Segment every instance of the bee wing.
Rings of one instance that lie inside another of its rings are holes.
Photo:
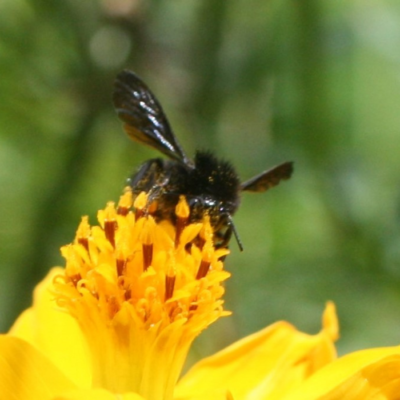
[[[116,77],[113,100],[116,111],[120,119],[125,123],[124,128],[127,134],[133,139],[158,150],[170,158],[180,161],[186,164],[191,164],[183,151],[171,129],[168,121],[160,104],[154,95],[143,81],[136,75],[132,71],[124,70]]]
[[[269,170],[265,171],[258,175],[252,178],[247,181],[242,183],[240,187],[242,191],[263,192],[279,184],[280,180],[286,180],[290,178],[292,174],[293,170],[293,162],[285,162]]]

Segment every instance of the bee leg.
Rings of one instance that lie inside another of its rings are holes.
[[[152,203],[157,201],[157,199],[161,198],[161,197],[165,191],[165,186],[168,182],[168,177],[160,177],[159,181],[154,184],[150,189],[148,192],[147,202],[146,205],[146,209],[148,210],[152,204]]]
[[[141,192],[147,192],[151,191],[154,186],[159,186],[159,182],[164,179],[165,173],[163,160],[159,158],[149,160],[142,164],[136,172],[128,179],[128,183],[132,189],[134,194],[138,194]]]
[[[142,164],[136,172],[129,178],[128,182],[134,194],[137,195],[142,192],[147,192],[147,201],[143,211],[144,215],[152,214],[151,205],[164,194],[164,187],[168,181],[164,165],[164,161],[160,158],[158,158],[149,160]]]
[[[214,240],[214,245],[217,249],[222,248],[228,248],[229,243],[232,236],[233,230],[231,226],[226,226],[224,229],[215,231],[214,235],[215,239]]]

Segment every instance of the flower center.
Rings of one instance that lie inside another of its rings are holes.
[[[176,207],[176,224],[167,220],[156,222],[151,214],[156,211],[157,204],[148,205],[147,195],[142,193],[136,199],[132,210],[132,194],[127,190],[121,198],[117,207],[112,203],[98,213],[99,226],[90,227],[87,217],[82,218],[74,243],[62,248],[62,253],[66,260],[65,274],[54,279],[54,288],[57,304],[77,320],[87,340],[92,358],[94,387],[102,387],[115,393],[136,392],[149,400],[172,399],[174,387],[180,373],[191,343],[198,334],[218,318],[230,314],[223,310],[223,281],[229,277],[229,273],[223,270],[222,257],[229,253],[227,249],[215,249],[213,245],[213,233],[207,215],[201,223],[188,224],[190,210],[183,196]]]

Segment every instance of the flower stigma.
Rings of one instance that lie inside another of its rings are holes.
[[[191,344],[198,334],[219,318],[231,314],[223,309],[224,281],[231,275],[223,269],[222,259],[230,252],[225,248],[215,249],[213,243],[213,231],[207,214],[201,223],[189,223],[190,210],[184,197],[180,198],[175,210],[176,224],[168,220],[158,221],[153,216],[157,208],[157,203],[148,204],[148,196],[143,192],[134,199],[130,190],[125,190],[117,206],[112,202],[108,203],[105,209],[98,212],[99,225],[89,226],[88,217],[83,217],[72,244],[62,247],[62,254],[66,261],[65,273],[54,278],[53,289],[57,305],[76,319],[86,339],[91,357],[93,376],[92,388],[101,388],[117,393],[135,392],[148,400],[168,400],[173,398],[173,392]]]

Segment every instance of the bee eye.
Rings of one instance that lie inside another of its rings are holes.
[[[189,204],[190,207],[198,206],[200,202],[200,199],[196,197],[194,197],[190,199]]]

